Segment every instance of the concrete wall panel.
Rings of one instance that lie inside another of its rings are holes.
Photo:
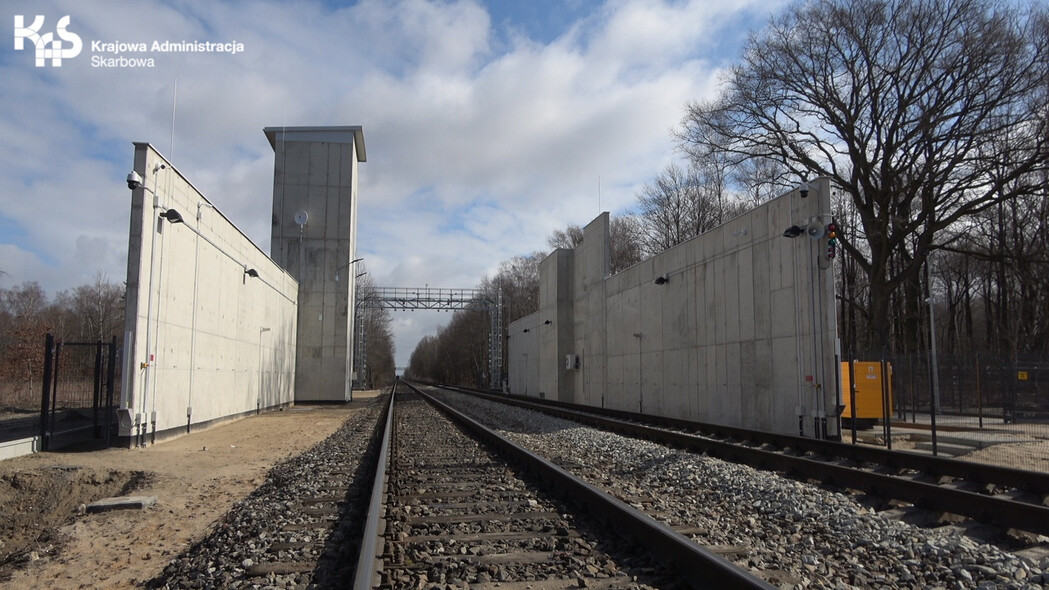
[[[668,402],[666,396],[673,392],[667,388],[670,375],[665,372],[664,354],[661,349],[642,353],[641,359],[642,365],[640,373],[643,377],[642,390],[645,400],[645,411],[659,415],[667,415]]]
[[[752,248],[741,249],[736,255],[735,260],[737,272],[735,277],[729,276],[727,279],[737,281],[734,290],[738,297],[738,311],[736,339],[740,341],[753,341],[756,337],[755,291],[756,283],[753,261]]]
[[[689,351],[679,348],[664,351],[662,359],[663,363],[662,372],[665,377],[663,383],[665,390],[662,395],[663,412],[667,415],[687,416],[689,412],[690,399],[688,394],[690,390],[689,385]]]
[[[769,272],[753,272],[751,286],[752,294],[752,307],[754,331],[752,338],[764,341],[772,336],[772,308],[773,302]],[[769,268],[769,249],[755,249],[751,248],[751,258],[754,268]]]
[[[124,378],[121,405],[130,414],[133,424],[121,426],[120,436],[131,445],[192,430],[195,425],[219,421],[267,407],[292,403],[291,378],[295,373],[297,282],[256,246],[147,143],[135,143],[135,170],[145,179],[146,188],[134,192],[132,206],[126,299]],[[159,214],[171,209],[178,212],[183,222],[159,221]],[[265,392],[261,389],[262,375],[272,375]],[[245,269],[253,269],[259,277],[247,277]]]
[[[541,289],[540,313],[557,316],[557,337],[534,344],[558,349],[558,355],[541,355],[535,383],[559,383],[557,396],[609,407],[635,409],[643,398],[647,412],[671,415],[686,414],[696,419],[782,432],[798,432],[799,414],[809,436],[816,434],[818,421],[836,404],[833,347],[836,338],[832,271],[822,253],[826,242],[802,236],[790,240],[781,234],[792,225],[804,226],[817,217],[829,218],[830,182],[819,179],[807,200],[792,191],[692,240],[608,278],[608,216],[604,213],[584,229],[584,241],[570,255],[571,264],[564,262],[565,253],[556,254],[560,262],[543,261],[562,269],[571,267],[572,280],[559,273],[555,281],[572,284],[570,304],[563,289]],[[585,350],[583,370],[560,381],[540,376],[559,374],[564,350]],[[530,341],[510,339],[510,356],[530,354]],[[827,428],[831,436],[838,434],[836,421]],[[655,285],[656,277],[668,277],[666,284]],[[544,282],[555,275],[543,272]]]

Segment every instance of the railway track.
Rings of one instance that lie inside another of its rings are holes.
[[[1049,582],[1049,557],[1011,553],[966,537],[954,526],[925,529],[880,516],[842,494],[778,475],[712,459],[708,439],[699,454],[641,440],[636,424],[618,419],[629,438],[509,406],[472,396],[444,392],[435,397],[456,404],[455,426],[445,423],[426,402],[402,390],[358,414],[327,441],[274,470],[262,486],[217,524],[212,534],[174,561],[147,586],[171,588],[215,587],[334,588],[420,588],[459,586],[542,589],[557,587],[771,587],[746,571],[777,585],[849,586],[970,587],[1036,588]],[[784,453],[816,463],[830,462],[797,443]],[[868,465],[865,470],[895,472],[900,468]],[[772,444],[750,441],[759,450],[768,451]],[[380,467],[373,483],[368,465]]]
[[[762,432],[613,410],[523,398],[519,396],[494,395],[462,388],[448,389],[542,412],[606,430],[708,454],[722,459],[788,474],[794,477],[860,491],[885,500],[905,502],[920,508],[959,515],[981,522],[1049,536],[1049,474],[828,441]]]
[[[637,434],[623,435],[503,403],[504,399],[488,400],[476,396],[433,389],[435,395],[520,444],[560,465],[681,533],[682,537],[703,545],[782,587],[860,587],[1040,588],[1049,582],[1049,546],[1042,537],[1004,535],[1004,530],[955,519],[938,522],[934,512],[905,508],[881,509],[890,502],[828,486],[813,485],[808,478],[784,477],[776,471],[755,468],[678,447],[646,440]],[[980,539],[993,539],[1005,547]]]
[[[354,588],[414,588],[468,584],[472,587],[529,588],[580,587],[597,588],[677,587],[716,588],[771,588],[768,584],[544,460],[505,440],[472,420],[432,400],[426,402],[418,391],[395,393],[388,429],[391,433],[378,460],[387,470],[378,474]]]

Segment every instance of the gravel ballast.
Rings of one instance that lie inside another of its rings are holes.
[[[716,547],[738,564],[762,573],[783,588],[805,588],[1040,588],[1049,581],[1049,559],[1038,563],[968,537],[954,527],[922,528],[891,518],[862,505],[851,496],[742,465],[594,429],[524,409],[501,405],[462,394],[442,393],[442,398],[476,417],[514,441],[544,455],[627,502],[654,514],[671,526],[692,528],[696,542]]]
[[[307,451],[276,466],[270,471],[264,484],[234,506],[204,539],[169,564],[162,574],[148,583],[151,588],[280,588],[296,589],[341,587],[344,580],[351,579],[356,560],[363,511],[369,490],[374,468],[374,435],[377,422],[388,399],[384,395],[352,416],[333,434]]]

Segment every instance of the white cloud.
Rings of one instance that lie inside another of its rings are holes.
[[[15,14],[46,14],[48,28],[63,14],[71,14],[70,29],[85,38],[85,53],[57,68],[34,68],[31,54],[0,47],[0,221],[19,230],[0,239],[3,264],[55,291],[89,282],[97,269],[118,280],[124,276],[129,197],[122,178],[131,165],[132,141],[149,141],[265,251],[269,241],[273,154],[261,128],[280,125],[363,125],[369,161],[360,164],[359,249],[367,258],[368,272],[379,286],[473,287],[503,259],[544,248],[547,234],[570,223],[585,224],[598,214],[598,177],[601,181],[600,209],[617,211],[632,205],[636,191],[675,156],[668,131],[679,122],[686,102],[713,92],[717,66],[730,58],[716,53],[744,38],[742,26],[761,26],[768,3],[661,2],[656,0],[611,0],[543,44],[530,40],[511,22],[493,23],[484,4],[466,0],[447,2],[366,0],[334,10],[319,2],[249,2],[70,1],[12,3],[2,8],[5,23]],[[89,39],[108,41],[203,40],[243,42],[243,54],[156,54],[153,69],[91,68]],[[417,315],[398,337],[398,364],[404,364],[420,331],[449,319],[439,314],[427,320]],[[172,137],[172,100],[178,80]]]

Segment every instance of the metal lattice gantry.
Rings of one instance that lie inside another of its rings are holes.
[[[440,310],[444,311],[485,310],[489,313],[491,325],[489,347],[489,384],[492,389],[499,389],[502,372],[502,303],[501,290],[498,291],[494,299],[487,292],[477,289],[433,288],[427,286],[422,288],[396,288],[384,287],[376,288],[367,295],[356,300],[357,308],[378,308],[396,310]],[[364,346],[363,339],[359,342]]]

